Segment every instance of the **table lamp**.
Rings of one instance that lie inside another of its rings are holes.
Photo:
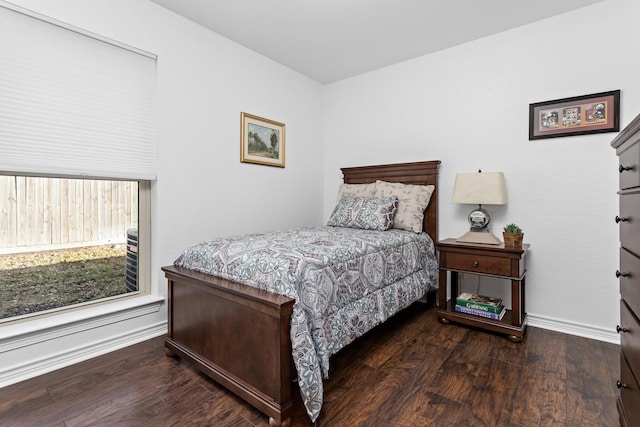
[[[474,243],[497,245],[503,243],[489,231],[490,217],[489,213],[481,205],[503,205],[507,203],[507,195],[505,178],[503,172],[481,172],[480,170],[476,173],[460,173],[456,174],[453,195],[452,199],[453,203],[470,204],[478,204],[477,208],[470,212],[468,219],[470,226],[470,231],[455,240],[459,242]]]

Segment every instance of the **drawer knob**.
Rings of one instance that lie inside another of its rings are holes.
[[[618,389],[623,388],[627,388],[627,384],[623,383],[619,380],[617,380],[616,383],[616,385]]]
[[[625,217],[621,217],[617,216],[615,218],[615,222],[617,223],[621,222],[625,222],[629,221],[629,218]]]
[[[620,165],[619,168],[619,172],[621,173],[625,171],[629,171],[634,169],[633,168],[632,166],[626,166]]]
[[[473,267],[476,268],[479,266],[479,262],[478,261],[474,261],[473,263]]]
[[[615,274],[617,278],[624,277],[630,276],[629,275],[629,273],[623,272],[621,272],[618,270],[617,269]]]
[[[617,333],[623,332],[627,332],[630,331],[626,328],[621,327],[618,325],[617,324],[616,329]]]

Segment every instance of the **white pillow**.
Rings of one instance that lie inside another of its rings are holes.
[[[338,192],[337,197],[336,203],[340,203],[342,197],[346,194],[361,197],[370,197],[374,196],[376,187],[376,183],[369,183],[367,184],[341,184]]]
[[[396,196],[398,199],[398,209],[394,219],[393,228],[411,231],[418,233],[423,231],[424,212],[435,189],[434,185],[414,185],[398,183],[393,183],[377,180],[376,185],[375,197],[387,197]]]

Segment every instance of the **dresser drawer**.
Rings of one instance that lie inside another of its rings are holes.
[[[622,298],[636,315],[640,317],[640,258],[629,252],[622,247],[620,250],[620,267],[619,269],[620,275],[619,279],[620,283],[620,293]]]
[[[511,276],[511,261],[507,258],[500,258],[478,255],[474,255],[454,253],[448,253],[445,258],[445,261],[442,267],[449,270],[459,270],[477,273],[481,273],[505,276]]]
[[[620,341],[621,349],[630,365],[635,376],[640,377],[640,325],[637,318],[632,313],[630,309],[625,302],[621,299],[620,308],[620,326],[622,329],[620,332]]]
[[[620,194],[619,223],[620,239],[621,245],[636,255],[640,255],[640,192],[625,194]]]
[[[621,189],[626,189],[640,186],[640,144],[636,143],[631,146],[619,154],[619,164],[620,168],[619,187]]]
[[[640,405],[637,403],[640,402],[640,390],[623,353],[621,351],[620,362],[620,397],[629,426],[640,426]]]

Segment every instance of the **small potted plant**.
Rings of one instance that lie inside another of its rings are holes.
[[[522,246],[524,234],[519,226],[514,223],[512,223],[505,226],[503,232],[504,243],[505,247],[514,248],[521,248]]]

